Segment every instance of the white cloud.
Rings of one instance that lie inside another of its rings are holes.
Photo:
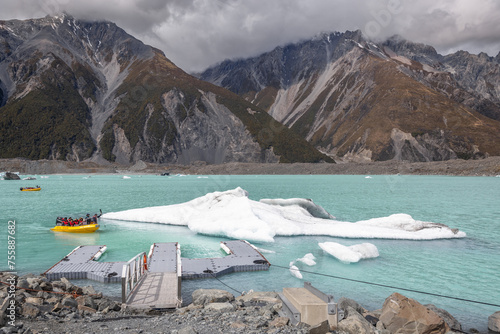
[[[89,19],[104,19],[112,21],[136,37],[164,51],[171,60],[187,71],[199,71],[210,65],[228,58],[253,56],[272,49],[276,46],[308,38],[324,31],[340,31],[361,29],[364,34],[375,39],[383,39],[397,33],[410,40],[433,45],[441,54],[463,49],[476,53],[484,51],[495,57],[500,50],[500,1],[492,0],[471,1],[467,0],[366,0],[203,0],[109,0],[104,2],[99,0],[74,1],[68,0],[0,0],[0,19],[26,18],[39,17],[64,11],[74,16]]]

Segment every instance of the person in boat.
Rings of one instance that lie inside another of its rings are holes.
[[[87,224],[91,224],[92,222],[92,218],[91,218],[89,213],[86,214],[85,222],[86,226]]]
[[[65,216],[62,220],[64,226],[69,226],[68,218],[66,217]]]
[[[56,226],[63,226],[67,225],[67,222],[66,218],[61,217],[57,217],[56,222]]]
[[[97,220],[101,215],[94,214],[94,216],[92,218],[92,223],[97,224]]]

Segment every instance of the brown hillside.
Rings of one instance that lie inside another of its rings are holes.
[[[308,125],[312,128],[310,121],[311,113],[315,116],[313,123],[317,131],[309,132],[312,144],[323,149],[335,149],[338,155],[342,156],[351,151],[359,150],[361,146],[372,152],[372,159],[379,160],[391,159],[395,156],[393,138],[395,128],[413,136],[417,141],[434,141],[447,146],[463,158],[472,158],[472,152],[494,155],[500,155],[500,122],[488,118],[457,103],[416,81],[399,71],[397,63],[381,59],[365,53],[358,61],[363,60],[358,70],[341,79],[353,85],[349,96],[345,95],[344,85],[340,85],[337,91],[330,93],[332,100],[326,102],[327,110],[314,107],[325,105],[324,94],[319,95],[318,99],[293,127],[299,131]],[[346,107],[342,98],[352,101]]]

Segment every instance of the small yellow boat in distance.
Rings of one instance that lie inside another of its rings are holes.
[[[51,228],[52,231],[59,232],[80,233],[92,233],[96,231],[100,228],[100,224],[87,224],[89,225],[69,226],[56,226],[53,228]]]
[[[41,187],[21,187],[20,190],[23,191],[40,191],[41,189]]]

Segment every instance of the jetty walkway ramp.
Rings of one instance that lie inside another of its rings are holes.
[[[137,285],[129,284],[132,274],[127,274],[127,269],[125,265],[122,275],[125,285],[122,284],[122,300],[128,308],[142,309],[147,308],[155,309],[176,308],[181,306],[181,269],[180,249],[178,243],[156,243],[151,246],[148,258],[144,257],[145,261],[141,267],[145,269],[142,278],[138,280]],[[127,288],[130,288],[130,294],[127,293]]]
[[[48,279],[59,279],[63,277],[70,279],[92,279],[103,283],[122,282],[122,303],[131,308],[147,308],[160,309],[180,307],[182,303],[181,294],[181,279],[192,279],[215,278],[225,274],[236,272],[268,270],[270,264],[260,252],[251,244],[243,240],[234,240],[220,243],[221,248],[229,255],[219,258],[209,258],[197,259],[181,258],[180,246],[177,242],[165,243],[156,243],[152,245],[148,254],[144,252],[140,253],[127,262],[98,262],[99,257],[105,252],[107,246],[79,246],[44,273]]]

